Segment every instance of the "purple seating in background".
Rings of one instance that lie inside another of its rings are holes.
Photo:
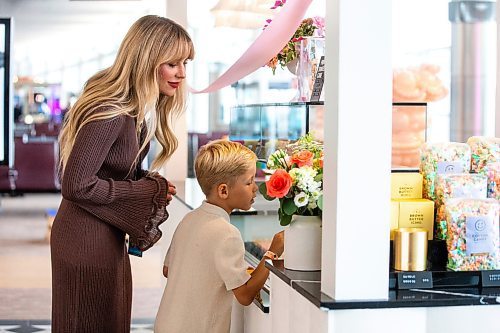
[[[56,138],[52,138],[28,137],[27,140],[22,138],[15,138],[15,151],[14,168],[17,172],[17,179],[15,183],[15,188],[16,192],[55,192],[60,190],[60,184],[58,176],[58,162],[59,158],[58,149],[58,143]]]
[[[37,136],[58,137],[61,128],[61,124],[52,122],[46,122],[44,123],[35,123],[34,126],[35,135]]]
[[[46,123],[36,123],[32,124],[16,123],[14,130],[14,161],[13,166],[10,170],[7,166],[0,166],[0,193],[8,193],[12,195],[20,194],[28,192],[60,192],[60,184],[58,175],[59,149],[57,140],[61,126],[59,123],[48,122]]]
[[[220,139],[224,137],[224,136],[228,136],[228,132],[220,131],[216,131],[208,133],[203,133],[189,132],[188,135],[188,177],[192,178],[195,177],[194,168],[194,160],[199,148],[204,145],[213,140]]]

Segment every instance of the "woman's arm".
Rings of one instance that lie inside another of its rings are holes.
[[[110,119],[94,121],[82,127],[78,134],[64,170],[62,182],[62,194],[65,199],[70,201],[102,220],[122,230],[138,241],[143,250],[161,237],[161,231],[157,228],[168,216],[166,211],[168,182],[157,173],[137,180],[115,180],[111,178],[99,178],[97,174],[101,168],[112,146],[119,136],[124,127],[126,116],[120,116]]]

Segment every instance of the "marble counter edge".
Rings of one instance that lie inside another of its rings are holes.
[[[275,264],[282,265],[279,261],[272,261],[267,260],[265,265],[270,271],[312,303],[319,308],[330,310],[343,310],[366,309],[389,308],[416,307],[464,306],[471,305],[500,305],[500,288],[485,288],[483,289],[491,295],[474,294],[470,294],[458,292],[463,289],[438,289],[422,290],[418,289],[402,290],[389,290],[389,298],[386,300],[368,300],[336,301],[330,297],[321,292],[320,272],[308,272],[288,271],[283,268],[274,266]],[[298,274],[302,273],[302,278],[296,278]],[[475,290],[473,287],[466,290]],[[309,274],[309,280],[306,278]]]

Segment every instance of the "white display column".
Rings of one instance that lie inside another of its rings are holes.
[[[391,32],[391,0],[333,0],[326,2],[326,25],[325,134],[324,209],[323,216],[322,279],[321,284],[322,292],[337,300],[388,299],[389,239],[390,219],[391,125],[392,95]]]
[[[184,181],[187,176],[188,146],[188,135],[186,115],[185,112],[177,118],[173,119],[173,129],[178,141],[178,147],[165,166],[162,173],[166,176],[169,181]],[[167,17],[175,21],[187,29],[187,1],[170,0],[166,0],[166,17]],[[189,76],[191,73],[187,73]]]

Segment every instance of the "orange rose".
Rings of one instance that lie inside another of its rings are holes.
[[[274,172],[270,178],[266,183],[267,195],[271,197],[280,198],[284,197],[288,192],[292,185],[292,179],[290,175],[283,169],[279,169]]]
[[[311,152],[307,150],[303,150],[298,153],[293,155],[291,159],[291,162],[297,164],[298,167],[306,166],[312,166],[313,164],[313,160],[314,154]]]
[[[318,161],[318,164],[319,168],[323,168],[323,157],[322,157],[316,161]]]

